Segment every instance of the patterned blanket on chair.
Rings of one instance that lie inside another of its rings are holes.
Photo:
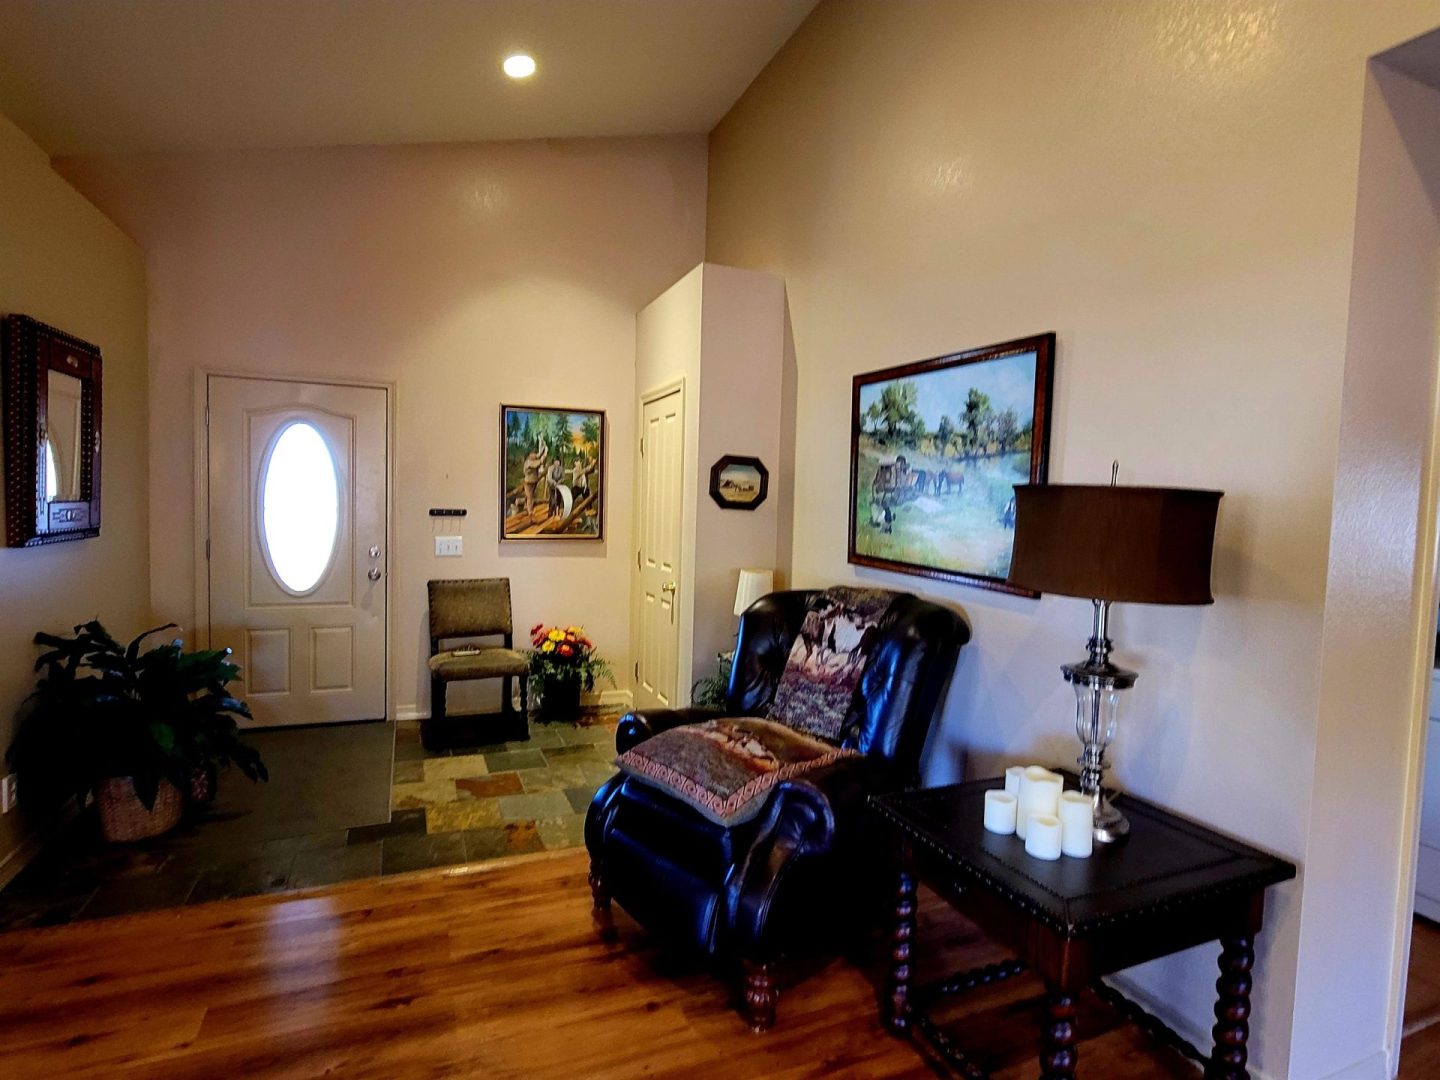
[[[682,726],[659,733],[620,755],[615,762],[624,772],[650,782],[695,807],[704,816],[727,828],[755,817],[764,806],[769,792],[781,781],[857,754],[854,750],[841,749],[777,723],[759,718],[718,719]]]
[[[795,730],[834,743],[842,742],[857,688],[878,636],[878,623],[900,594],[886,590],[834,587],[820,594],[811,604],[790,653],[769,712],[769,717]]]

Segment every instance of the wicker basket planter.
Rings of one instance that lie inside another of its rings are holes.
[[[148,811],[136,794],[130,777],[106,779],[97,787],[96,796],[102,834],[108,842],[132,842],[160,835],[175,827],[180,820],[184,802],[181,792],[166,779],[160,782],[154,807]]]

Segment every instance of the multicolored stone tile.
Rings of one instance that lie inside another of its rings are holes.
[[[528,749],[524,750],[504,751],[486,754],[485,758],[489,772],[497,772],[544,767],[546,763],[543,750],[538,749]]]
[[[396,760],[393,767],[392,783],[410,783],[419,782],[424,779],[424,762],[420,760],[408,761]]]
[[[469,830],[463,833],[467,861],[476,861],[537,852],[545,849],[535,821],[517,821],[507,823],[502,827]]]
[[[573,762],[566,764],[552,764],[545,768],[522,770],[517,774],[526,793],[539,793],[557,791],[586,784],[586,777],[580,763]]]
[[[452,802],[459,798],[453,779],[429,779],[416,783],[392,784],[392,810],[423,809],[433,805]]]
[[[562,817],[542,819],[535,823],[541,840],[546,850],[559,850],[582,846],[584,842],[584,815],[568,814]]]
[[[487,775],[492,770],[487,763],[487,756],[482,754],[428,758],[423,764],[426,781],[444,779],[469,778]]]
[[[500,812],[505,820],[517,820],[549,818],[569,816],[573,813],[568,801],[560,791],[501,797],[498,801]]]
[[[501,827],[506,819],[501,808],[502,799],[465,799],[451,802],[433,804],[426,807],[426,831],[430,834],[461,832],[486,827]],[[525,798],[525,796],[511,796],[507,798]],[[528,815],[513,815],[518,818]]]
[[[415,761],[397,760],[393,804],[412,813],[423,810],[427,835],[437,838],[452,834],[463,836],[466,860],[477,861],[536,851],[570,848],[583,844],[584,819],[595,789],[614,773],[614,731],[619,715],[587,715],[579,725],[531,725],[531,739],[463,750],[422,751]],[[429,855],[413,845],[394,844],[384,864],[385,872],[424,861]],[[418,729],[400,732],[406,742],[418,746]]]
[[[494,798],[505,795],[522,794],[524,790],[520,774],[512,772],[503,772],[476,778],[462,778],[454,780],[454,785],[462,798],[466,796],[477,799]]]

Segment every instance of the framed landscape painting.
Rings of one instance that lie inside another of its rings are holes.
[[[1051,333],[854,376],[852,396],[849,552],[850,563],[961,582],[999,591],[1035,595],[1006,584],[1014,538],[1015,485],[1046,482],[1055,335]]]
[[[500,421],[501,441],[501,540],[603,539],[605,435],[605,413],[599,410],[502,405]]]

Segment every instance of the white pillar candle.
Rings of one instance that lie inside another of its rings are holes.
[[[984,827],[988,831],[1002,835],[1009,835],[1015,832],[1017,816],[1018,798],[1007,791],[990,790],[985,793],[984,812]]]
[[[1093,797],[1078,791],[1065,791],[1060,795],[1059,816],[1062,827],[1062,852],[1067,856],[1078,858],[1088,858],[1093,852]]]
[[[1062,852],[1062,825],[1058,818],[1049,814],[1036,814],[1031,816],[1025,841],[1025,849],[1028,855],[1042,860],[1051,861],[1058,860]]]
[[[1008,793],[1017,797],[1019,796],[1021,779],[1026,767],[1017,765],[1008,767],[1005,772],[1005,786],[1004,790]]]
[[[1029,766],[1023,771],[1018,798],[1017,821],[1017,835],[1023,839],[1027,837],[1028,819],[1037,814],[1055,816],[1058,811],[1059,796],[1063,787],[1063,777],[1039,766]]]

